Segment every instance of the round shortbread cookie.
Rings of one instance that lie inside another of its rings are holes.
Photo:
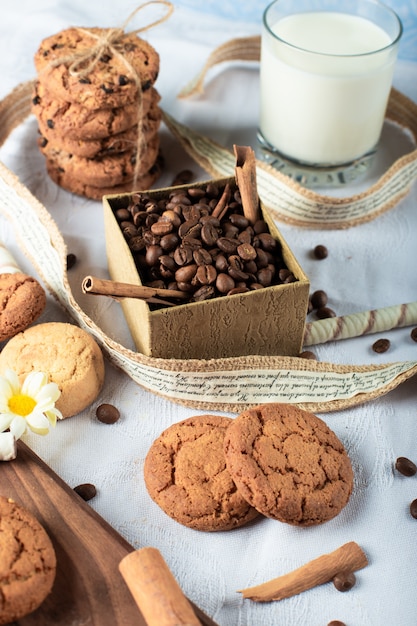
[[[94,200],[101,201],[104,195],[111,195],[142,191],[150,189],[159,177],[161,173],[161,167],[162,159],[158,158],[157,162],[153,165],[147,173],[137,179],[134,186],[133,181],[129,181],[123,184],[112,186],[95,187],[84,183],[74,177],[63,172],[52,163],[46,162],[47,171],[51,179],[58,185],[67,191]]]
[[[44,290],[38,281],[34,278],[22,273],[5,273],[0,275],[0,341],[5,341],[30,326],[41,314],[45,308],[46,304],[46,295]]]
[[[10,499],[0,495],[0,625],[9,624],[24,617],[37,609],[42,603],[51,591],[56,576],[56,557],[53,545],[46,531],[36,518],[28,511]]]
[[[93,140],[108,137],[124,131],[138,123],[139,115],[146,116],[155,110],[159,111],[158,104],[160,100],[160,96],[154,86],[142,94],[141,111],[137,101],[115,108],[109,108],[93,109],[55,98],[42,84],[36,82],[32,100],[32,112],[40,123],[62,136],[75,140]]]
[[[84,330],[72,324],[56,322],[49,322],[36,325],[29,328],[11,338],[0,353],[0,373],[4,373],[7,368],[14,370],[22,381],[32,371],[43,372],[48,375],[50,381],[57,384],[62,393],[55,405],[65,418],[78,414],[96,399],[103,386],[105,373],[104,359],[100,348],[92,336]]]
[[[96,47],[100,39],[109,35],[110,29],[72,27],[44,39],[35,54],[34,61],[39,81],[56,97],[66,101],[77,103],[92,109],[119,107],[136,100],[138,91],[137,80],[145,93],[156,81],[159,71],[159,55],[150,44],[133,33],[123,33],[117,44],[117,53],[108,46],[98,59],[90,58],[91,70],[84,75],[76,72],[83,71],[90,61],[81,62],[81,66],[75,67],[71,64]]]
[[[350,460],[341,441],[320,418],[309,412],[288,404],[270,403],[243,411],[231,424],[225,436],[225,454],[227,467],[242,496],[263,515],[294,525],[307,526],[323,523],[335,517],[347,505],[353,486],[353,474]]]
[[[144,472],[145,483],[150,496],[166,514],[178,522],[190,528],[203,531],[220,531],[239,527],[255,518],[258,514],[239,493],[226,467],[223,449],[224,436],[232,419],[226,417],[209,415],[203,415],[186,419],[169,427],[154,441],[145,459]]]

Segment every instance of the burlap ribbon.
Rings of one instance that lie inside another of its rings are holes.
[[[252,356],[205,360],[156,359],[127,349],[107,336],[82,310],[72,295],[66,269],[66,245],[58,228],[48,211],[17,178],[11,171],[0,162],[0,212],[13,226],[16,239],[22,250],[31,261],[47,287],[75,322],[94,336],[112,363],[127,373],[134,381],[147,390],[181,404],[201,410],[238,412],[245,406],[274,401],[289,402],[316,412],[326,412],[346,408],[369,401],[387,393],[417,373],[417,362],[399,362],[373,366],[336,365],[292,357],[270,356]],[[0,146],[5,141],[13,129],[29,115],[32,83],[28,82],[19,86],[0,103]],[[397,323],[415,323],[415,308],[413,304]],[[311,341],[311,331],[307,334]]]
[[[396,206],[409,191],[417,176],[417,150],[414,149],[395,161],[379,180],[364,191],[350,197],[335,198],[307,189],[262,161],[257,161],[257,175],[259,195],[274,217],[280,221],[308,228],[335,229],[349,228],[374,219],[386,211]],[[214,177],[225,177],[233,174],[234,156],[232,152],[202,135],[181,125],[168,114],[164,113],[165,122],[191,156]],[[237,61],[260,62],[260,36],[231,39],[212,51],[202,69],[180,92],[178,97],[185,98],[203,94],[205,81],[209,72],[214,66]],[[396,124],[402,129],[411,133],[414,143],[417,143],[417,104],[395,89],[392,89],[386,113],[386,119]]]

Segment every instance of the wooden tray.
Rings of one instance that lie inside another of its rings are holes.
[[[52,591],[37,611],[12,624],[16,626],[121,626],[147,626],[145,621],[118,570],[118,566],[123,557],[135,549],[123,538],[57,475],[24,442],[18,441],[18,452],[16,460],[0,463],[0,495],[11,498],[35,515],[52,540],[57,555],[57,575]],[[204,626],[217,626],[214,622],[193,604],[196,614]]]

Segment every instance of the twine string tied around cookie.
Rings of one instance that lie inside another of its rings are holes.
[[[97,34],[86,28],[76,28],[81,32],[87,34],[96,40],[96,44],[81,52],[54,60],[50,65],[55,66],[68,62],[68,70],[71,75],[84,79],[92,72],[99,61],[107,53],[117,57],[125,65],[127,72],[134,81],[137,88],[138,100],[138,124],[136,148],[136,157],[133,182],[134,186],[138,178],[142,159],[147,147],[143,131],[143,106],[141,76],[123,54],[123,37],[126,33],[126,27],[137,14],[148,6],[154,4],[166,6],[167,10],[164,15],[145,25],[130,32],[130,34],[137,34],[148,30],[166,21],[172,14],[174,7],[168,0],[149,0],[136,8],[127,18],[121,27],[106,29],[102,34]]]

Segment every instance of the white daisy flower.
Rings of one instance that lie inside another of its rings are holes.
[[[47,374],[40,372],[32,372],[27,375],[21,386],[18,376],[14,371],[8,369],[3,376],[0,376],[0,433],[9,430],[17,440],[25,433],[28,428],[36,434],[45,435],[49,432],[50,427],[54,427],[57,420],[63,417],[60,411],[54,406],[60,395],[60,391],[56,383],[48,382]]]

